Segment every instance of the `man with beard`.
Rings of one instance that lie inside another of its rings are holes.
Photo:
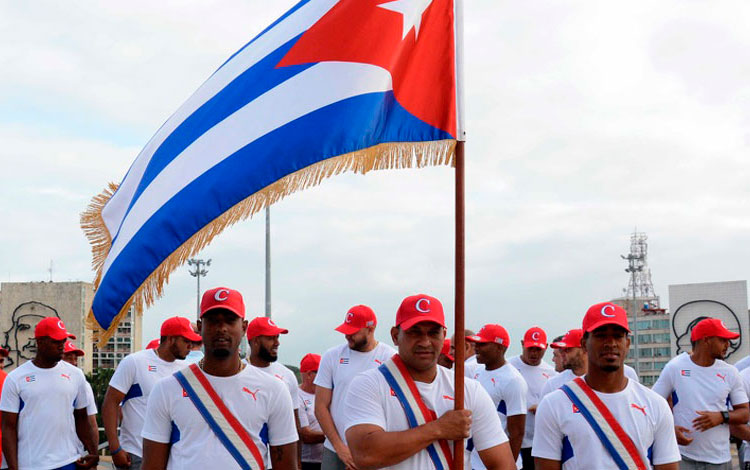
[[[528,387],[526,399],[528,410],[525,423],[525,430],[520,452],[522,457],[522,470],[534,470],[534,462],[531,453],[531,448],[533,440],[536,409],[541,398],[542,389],[549,379],[557,375],[553,367],[542,360],[547,348],[547,336],[542,328],[535,326],[525,332],[524,338],[521,342],[523,349],[521,355],[512,357],[507,361],[519,370]]]
[[[504,430],[508,437],[512,454],[519,468],[521,461],[519,455],[524,435],[526,415],[527,411],[526,396],[528,388],[526,383],[519,371],[505,360],[505,353],[510,344],[510,338],[506,329],[500,325],[489,324],[484,326],[476,335],[469,336],[465,339],[475,344],[477,359],[478,364],[484,365],[477,370],[476,379],[489,394],[500,418]],[[477,451],[472,451],[472,468],[476,470],[485,470]]]
[[[539,470],[585,470],[632,469],[677,470],[680,457],[673,431],[673,421],[667,402],[651,390],[625,375],[624,364],[630,345],[629,330],[626,311],[620,306],[607,302],[593,305],[587,311],[583,320],[582,348],[587,357],[588,368],[584,377],[578,377],[544,397],[538,407],[532,452]]]
[[[114,465],[119,468],[128,468],[132,470],[140,470],[143,454],[141,433],[144,423],[148,399],[155,385],[159,380],[172,374],[186,365],[184,360],[189,352],[193,341],[198,341],[202,338],[195,333],[188,318],[176,316],[164,321],[161,326],[159,344],[153,349],[147,349],[130,354],[120,362],[111,379],[102,404],[102,419]],[[122,408],[122,422],[118,433],[118,417]]]
[[[738,338],[740,334],[729,331],[720,319],[707,318],[697,323],[691,332],[692,353],[682,353],[668,362],[653,387],[654,392],[672,400],[676,436],[682,458],[680,468],[689,470],[701,468],[724,470],[730,470],[729,425],[746,424],[750,415],[748,408],[748,399],[739,373],[735,367],[723,361],[729,345],[729,340]]]
[[[551,347],[559,349],[563,363],[564,371],[558,375],[549,379],[542,389],[541,397],[545,396],[551,392],[558,389],[567,382],[583,375],[587,372],[588,366],[588,357],[582,348],[581,344],[583,333],[582,329],[572,329],[566,333],[561,341],[553,343]],[[624,364],[623,367],[625,375],[633,381],[638,382],[638,377],[633,368]]]
[[[437,468],[453,468],[452,458],[453,441],[477,450],[482,463],[490,470],[510,470],[515,468],[509,445],[491,398],[478,382],[466,379],[464,386],[464,409],[455,411],[455,397],[454,372],[436,364],[446,333],[444,313],[440,300],[427,295],[419,294],[405,298],[397,312],[395,325],[391,330],[391,337],[399,352],[376,369],[359,374],[352,382],[346,399],[345,412],[348,419],[346,434],[356,465],[360,468],[380,468],[392,470],[411,470]],[[465,452],[461,469],[470,469],[470,452]]]
[[[326,437],[324,444],[322,470],[335,470],[356,469],[344,435],[345,426],[348,420],[344,412],[344,401],[351,381],[358,373],[378,367],[397,352],[390,346],[378,342],[374,335],[377,325],[377,319],[372,309],[364,305],[358,305],[349,309],[345,316],[344,322],[335,329],[345,335],[346,343],[332,348],[323,354],[318,372],[314,382],[316,386],[315,414]]]
[[[2,453],[8,469],[57,469],[72,470],[78,468],[88,469],[96,467],[99,458],[93,436],[96,431],[92,429],[86,413],[87,401],[86,380],[81,370],[62,360],[65,342],[68,338],[75,339],[74,335],[68,333],[62,321],[56,317],[46,317],[39,322],[34,331],[36,342],[36,353],[34,359],[23,364],[9,374],[4,384],[0,407],[2,411]],[[78,439],[84,443],[87,455],[79,458]]]
[[[278,327],[273,320],[267,317],[256,317],[249,324],[247,330],[247,336],[250,353],[247,360],[250,365],[271,376],[283,382],[288,391],[293,404],[294,413],[296,426],[299,432],[299,390],[296,377],[293,372],[282,364],[277,363],[280,334],[287,334],[289,330]],[[301,452],[300,442],[298,446]]]
[[[563,364],[561,353],[559,349],[553,346],[555,342],[556,343],[562,341],[563,335],[561,335],[554,338],[551,344],[553,351],[553,355],[552,359],[554,366],[555,372],[560,373],[565,370]]]
[[[254,367],[248,366],[239,356],[239,346],[248,325],[245,319],[245,307],[241,294],[236,290],[220,287],[205,292],[202,298],[200,319],[198,323],[204,345],[205,355],[203,359],[159,381],[151,392],[142,433],[144,453],[143,468],[148,470],[214,468],[218,469],[262,467],[269,453],[265,441],[270,444],[270,459],[275,470],[297,470],[297,436],[291,400],[283,383]]]

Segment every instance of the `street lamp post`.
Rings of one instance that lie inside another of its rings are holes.
[[[196,270],[189,270],[190,276],[196,277],[197,281],[197,299],[196,318],[200,318],[200,278],[207,276],[208,270],[204,268],[210,266],[211,262],[211,258],[206,261],[202,259],[188,259],[188,266],[193,266]]]
[[[643,255],[636,255],[632,253],[626,256],[621,255],[621,258],[628,261],[628,267],[624,270],[631,275],[631,286],[632,290],[631,307],[632,311],[634,328],[633,327],[634,336],[634,340],[633,344],[634,348],[634,359],[636,375],[640,378],[639,357],[638,324],[638,309],[636,305],[636,273],[642,271],[643,267],[639,262],[643,260]]]

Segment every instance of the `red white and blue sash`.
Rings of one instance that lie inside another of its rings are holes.
[[[579,377],[561,387],[561,388],[571,401],[579,410],[600,440],[617,465],[620,470],[646,470],[647,467],[641,454],[630,437],[620,425],[607,407],[591,388],[582,378]]]
[[[227,407],[212,386],[201,369],[195,363],[173,374],[181,385],[196,408],[222,444],[243,470],[264,470],[264,461],[256,445],[247,431]]]
[[[428,408],[424,402],[415,383],[400,357],[396,354],[390,359],[384,362],[378,369],[383,375],[404,409],[410,429],[415,428],[437,419],[436,413]],[[426,449],[437,470],[447,470],[451,469],[452,455],[448,441],[440,440],[431,443]]]

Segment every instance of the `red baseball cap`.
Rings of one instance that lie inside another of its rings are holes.
[[[740,334],[731,331],[724,325],[723,321],[717,318],[705,318],[697,323],[693,328],[691,332],[691,341],[696,341],[708,337],[717,337],[727,339],[735,339],[740,337]]]
[[[45,337],[49,337],[55,340],[76,339],[76,336],[69,333],[66,328],[62,320],[56,317],[45,317],[36,325],[34,333],[35,338]]]
[[[86,354],[84,351],[76,347],[75,344],[70,341],[66,341],[64,345],[64,349],[63,353],[74,353],[78,356],[82,356]]]
[[[234,313],[241,318],[245,319],[245,306],[242,296],[238,291],[224,287],[218,287],[209,290],[204,293],[201,301],[200,312],[201,317],[209,311],[217,309],[222,309],[230,311]]]
[[[160,343],[160,339],[157,338],[152,340],[147,344],[146,349],[157,349]]]
[[[190,320],[184,317],[175,316],[164,321],[161,326],[160,335],[161,337],[170,336],[180,336],[190,341],[197,342],[202,341],[202,337],[194,332]]]
[[[312,353],[307,353],[302,359],[300,363],[300,372],[303,373],[313,371],[318,371],[321,359],[320,355]]]
[[[444,341],[443,348],[442,346],[441,354],[445,355],[446,357],[452,361],[455,361],[454,357],[450,354],[451,340],[447,337]]]
[[[487,324],[481,328],[479,332],[475,335],[470,336],[466,336],[466,340],[470,342],[481,343],[496,343],[505,346],[506,348],[510,346],[510,339],[509,334],[505,328],[500,325],[494,324]]]
[[[581,342],[583,334],[583,330],[579,329],[571,329],[565,334],[561,340],[551,344],[552,348],[581,348]]]
[[[528,329],[524,335],[523,342],[523,348],[534,347],[538,347],[544,349],[546,349],[548,345],[547,342],[547,336],[544,330],[537,326],[535,326]]]
[[[428,295],[422,294],[418,294],[405,298],[402,302],[397,312],[396,319],[396,326],[398,326],[403,330],[407,329],[416,324],[422,322],[431,322],[436,323],[445,328],[445,318],[442,304],[438,299]]]
[[[335,328],[335,330],[347,335],[353,334],[366,327],[375,327],[377,324],[377,320],[374,311],[369,307],[365,305],[358,305],[349,309],[342,324]]]
[[[609,325],[616,325],[621,327],[630,332],[627,317],[627,313],[624,308],[611,302],[603,302],[591,306],[587,311],[584,317],[582,327],[584,332],[590,332],[602,326]]]
[[[289,330],[278,327],[273,321],[273,320],[267,317],[255,317],[249,324],[247,330],[247,338],[250,340],[258,336],[275,336],[281,334],[287,334]]]

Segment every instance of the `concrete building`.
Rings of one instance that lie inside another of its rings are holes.
[[[129,318],[118,327],[117,333],[102,351],[95,352],[92,340],[93,332],[85,327],[85,320],[93,301],[94,291],[91,283],[77,281],[75,282],[34,282],[0,283],[0,345],[10,351],[9,358],[6,362],[6,372],[35,357],[36,349],[34,330],[37,323],[44,317],[55,316],[63,320],[67,329],[76,336],[75,344],[86,353],[79,361],[79,365],[86,373],[91,372],[92,367],[114,367],[127,353],[140,349],[141,317],[137,315],[134,322]]]
[[[738,360],[750,354],[750,346],[748,342],[750,331],[750,317],[748,313],[748,300],[747,281],[727,281],[723,282],[715,282],[669,285],[670,312],[672,312],[671,341],[674,355],[691,351],[690,334],[694,325],[705,317],[713,317],[720,318],[729,330],[740,333],[740,338],[731,341],[726,360],[730,363],[734,363]]]

